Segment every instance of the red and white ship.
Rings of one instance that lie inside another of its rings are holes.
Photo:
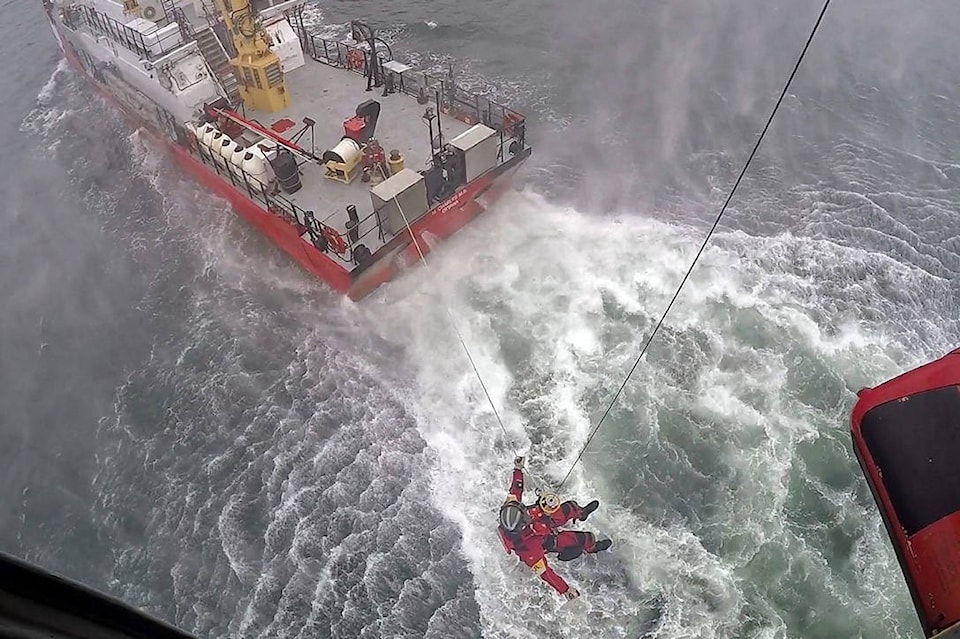
[[[351,23],[351,43],[334,41],[311,35],[304,25],[304,1],[205,0],[43,0],[57,39],[71,65],[90,79],[99,90],[171,149],[180,166],[209,190],[229,200],[234,209],[306,269],[355,300],[361,298],[420,258],[417,245],[425,252],[475,218],[508,188],[514,172],[530,156],[523,115],[458,87],[452,77],[430,75],[392,58],[390,47],[362,22]]]

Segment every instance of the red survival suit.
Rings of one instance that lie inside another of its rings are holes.
[[[540,578],[551,586],[560,594],[570,597],[580,593],[571,590],[568,584],[550,568],[546,561],[546,552],[557,552],[559,560],[569,560],[578,557],[584,552],[595,552],[610,546],[607,540],[602,548],[597,546],[594,535],[589,532],[558,530],[572,519],[583,519],[597,506],[595,502],[585,510],[571,500],[560,504],[556,504],[552,513],[548,513],[539,504],[526,509],[529,520],[517,533],[510,533],[501,526],[497,529],[507,553],[514,553],[528,566],[534,569]],[[507,503],[514,502],[522,507],[523,483],[523,473],[521,467],[514,467]]]
[[[598,544],[593,533],[580,531],[559,530],[560,527],[575,519],[585,520],[587,514],[596,508],[596,502],[584,509],[573,501],[566,501],[558,505],[554,502],[554,512],[548,512],[543,509],[543,497],[538,504],[529,508],[528,511],[534,520],[546,523],[553,531],[554,535],[543,539],[543,545],[546,552],[556,552],[560,561],[568,561],[579,557],[583,552],[592,553],[609,547],[609,542],[605,541],[602,546]],[[554,500],[557,496],[551,496]]]
[[[540,578],[554,588],[559,594],[565,595],[570,589],[569,585],[547,565],[544,547],[544,540],[555,535],[553,527],[546,521],[544,517],[534,518],[516,534],[511,534],[498,526],[498,533],[508,554],[515,553],[523,563],[532,568]],[[523,473],[521,468],[514,468],[508,499],[522,504],[523,484]]]

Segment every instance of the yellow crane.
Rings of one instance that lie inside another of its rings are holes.
[[[216,5],[231,35],[238,54],[231,62],[236,72],[243,104],[254,110],[272,112],[281,110],[289,106],[289,98],[279,57],[271,48],[272,43],[269,35],[257,22],[255,13],[250,0],[216,0]]]

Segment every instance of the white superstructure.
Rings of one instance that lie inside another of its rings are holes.
[[[179,121],[193,120],[204,105],[225,95],[213,71],[207,63],[196,41],[185,37],[193,28],[182,12],[172,15],[165,7],[180,9],[174,3],[140,2],[138,14],[126,13],[122,4],[113,0],[55,0],[54,5],[63,15],[63,22],[70,28],[64,33],[74,44],[84,63],[92,65],[91,71],[102,76],[112,85],[119,81],[128,86],[119,88],[124,98],[137,99],[136,92],[166,110]],[[150,102],[144,102],[144,108],[149,110]],[[143,16],[156,16],[154,21]],[[189,2],[187,6],[193,7],[195,3]]]

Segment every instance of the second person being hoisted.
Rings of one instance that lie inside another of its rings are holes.
[[[546,553],[556,553],[558,561],[567,561],[579,557],[584,553],[595,553],[608,549],[612,543],[609,539],[597,540],[592,532],[561,530],[561,527],[574,520],[585,521],[599,505],[597,499],[582,507],[574,501],[561,502],[555,494],[549,493],[541,495],[536,503],[528,506],[523,504],[523,457],[516,457],[509,494],[500,510],[498,533],[508,554],[515,553],[522,562],[533,569],[539,577],[568,599],[576,598],[580,593],[571,587],[546,564]]]

